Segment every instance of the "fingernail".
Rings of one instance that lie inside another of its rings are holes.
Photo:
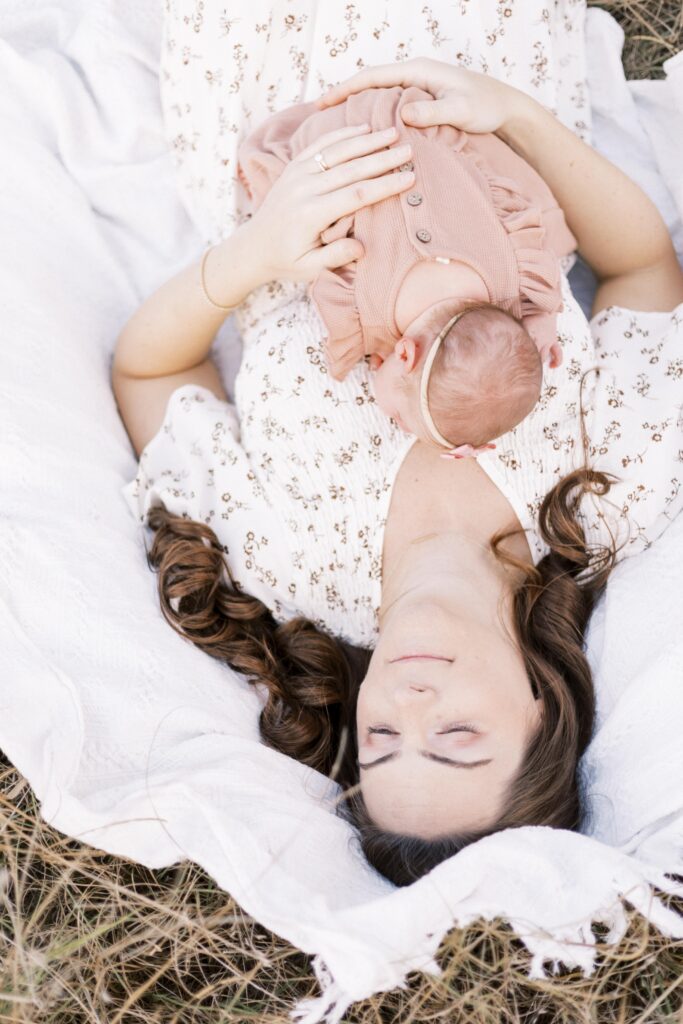
[[[413,171],[405,171],[404,172],[400,172],[399,176],[399,180],[402,182],[411,183],[415,176]]]
[[[355,126],[360,130],[366,130],[370,128],[370,125],[367,123],[362,123],[362,124]]]
[[[392,137],[396,132],[396,127],[392,127],[382,131],[381,134],[382,137]]]

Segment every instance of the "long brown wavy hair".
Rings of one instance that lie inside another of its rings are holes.
[[[581,822],[581,801],[576,766],[591,737],[594,717],[594,692],[583,640],[590,614],[614,564],[615,548],[589,548],[577,514],[579,501],[587,492],[605,496],[615,478],[584,467],[566,476],[546,495],[539,513],[539,533],[550,550],[535,566],[517,561],[502,549],[503,541],[515,531],[497,534],[490,542],[497,559],[521,572],[513,598],[514,626],[534,695],[544,703],[540,725],[528,746],[520,770],[509,784],[502,816],[489,829],[425,839],[384,830],[374,824],[366,809],[359,784],[355,719],[358,694],[372,651],[354,648],[329,635],[303,617],[279,625],[263,602],[235,589],[221,544],[209,526],[169,512],[162,504],[150,512],[148,522],[155,533],[147,564],[157,572],[162,615],[180,635],[268,690],[260,718],[260,732],[266,744],[336,779],[343,789],[338,811],[356,826],[365,856],[378,871],[398,885],[406,885],[481,836],[509,827],[537,824],[576,830]]]

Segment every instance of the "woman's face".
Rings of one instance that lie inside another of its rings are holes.
[[[366,807],[373,820],[383,829],[425,837],[489,827],[500,817],[505,790],[518,771],[529,742],[540,723],[541,704],[533,697],[521,654],[500,625],[473,592],[470,610],[460,605],[457,612],[446,596],[407,598],[384,625],[358,698],[357,718],[360,782]]]

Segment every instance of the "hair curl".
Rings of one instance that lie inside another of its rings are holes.
[[[357,827],[365,856],[376,869],[399,886],[410,883],[471,842],[499,829],[524,825],[545,825],[575,830],[580,824],[581,807],[576,765],[591,736],[594,716],[594,696],[590,669],[582,644],[590,614],[613,566],[616,554],[613,548],[590,549],[576,512],[584,493],[607,494],[614,478],[586,468],[568,474],[546,495],[539,513],[539,533],[551,551],[534,566],[522,563],[503,550],[503,541],[517,530],[496,535],[490,542],[497,559],[522,573],[513,596],[514,626],[532,690],[543,702],[542,720],[526,751],[521,768],[509,784],[501,818],[489,829],[425,839],[380,829],[368,815],[358,781],[355,717],[358,692],[372,652],[356,648],[326,634],[302,616],[280,625],[261,601],[236,590],[216,534],[207,525],[169,513],[162,504],[150,512],[148,521],[155,534],[147,564],[157,572],[162,614],[177,632],[209,654],[266,687],[267,697],[259,719],[264,742],[339,781],[343,791],[338,810]]]

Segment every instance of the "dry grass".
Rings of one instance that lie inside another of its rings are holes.
[[[33,791],[14,768],[0,760],[0,1021],[24,1024],[286,1024],[294,1000],[318,993],[307,957],[251,920],[200,868],[190,862],[155,872],[130,861],[108,855],[58,834],[41,821]],[[440,980],[416,975],[407,988],[355,1004],[345,1020],[359,1024],[442,1022],[446,1024],[683,1024],[683,943],[666,940],[633,912],[628,933],[618,947],[599,945],[599,966],[592,979],[572,971],[544,981],[530,981],[526,975],[528,956],[502,920],[453,931],[444,939],[439,957],[445,972]],[[599,4],[619,18],[627,33],[624,61],[628,77],[660,76],[662,61],[683,47],[683,4],[678,0],[629,0]]]
[[[599,0],[588,0],[588,5],[600,7],[608,11],[620,22],[626,33],[623,60],[627,78],[663,77],[661,66],[663,61],[682,49],[683,25],[683,2],[679,0],[616,0],[610,3]]]
[[[40,820],[34,792],[15,769],[6,763],[0,774],[0,1021],[16,1024],[228,1024],[286,1024],[294,1000],[317,992],[306,956],[253,922],[192,862],[153,872],[132,861],[107,855],[56,832]],[[449,933],[439,952],[445,975],[439,979],[416,975],[406,991],[396,991],[355,1004],[345,1020],[359,1024],[442,1022],[449,1024],[591,1024],[598,1021],[619,1024],[680,1024],[683,1001],[683,943],[666,940],[634,912],[628,934],[618,947],[600,945],[599,968],[591,979],[575,971],[542,982],[527,979],[528,954],[501,920]]]

